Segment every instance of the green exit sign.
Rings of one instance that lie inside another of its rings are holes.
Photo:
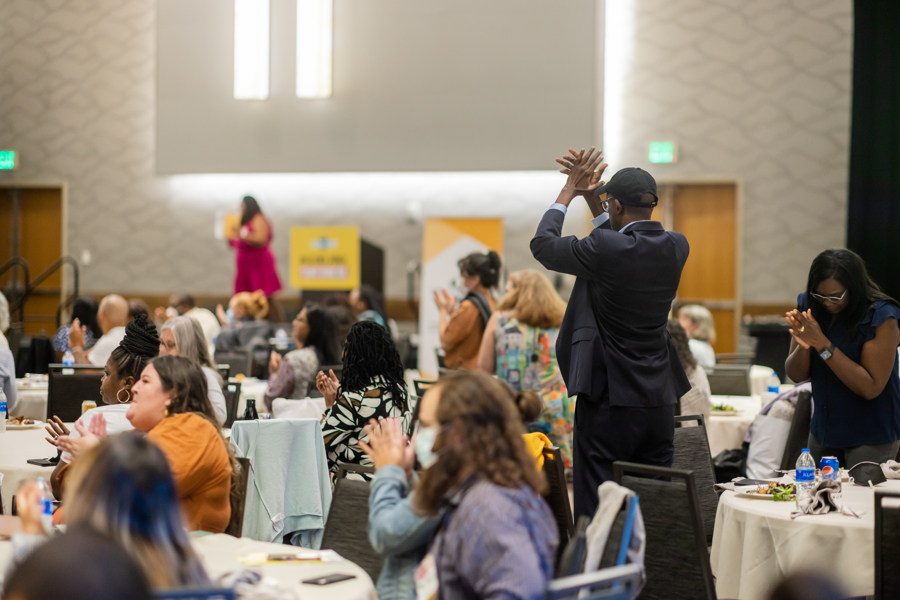
[[[666,141],[655,141],[649,143],[649,149],[648,158],[650,163],[677,163],[676,146],[674,142]]]
[[[0,170],[12,170],[16,168],[17,164],[17,157],[15,151],[0,151]]]

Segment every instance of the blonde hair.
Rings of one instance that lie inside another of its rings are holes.
[[[241,292],[234,295],[230,302],[230,306],[239,305],[243,307],[248,315],[255,320],[262,320],[268,315],[269,307],[267,298],[262,290],[258,290],[254,292]]]
[[[716,339],[716,333],[713,318],[711,312],[702,305],[692,304],[683,306],[679,311],[678,315],[687,317],[696,328],[690,337],[695,339],[713,344]]]
[[[560,328],[567,305],[559,296],[546,276],[535,269],[528,269],[512,273],[508,278],[513,290],[502,299],[499,309],[505,311],[512,311],[516,319],[520,322],[533,327],[544,329]]]

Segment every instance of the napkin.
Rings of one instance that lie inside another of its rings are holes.
[[[812,490],[810,496],[797,500],[797,506],[798,510],[791,513],[791,518],[794,519],[803,515],[822,515],[831,512],[838,512],[846,516],[853,516],[860,519],[860,515],[855,512],[847,506],[839,505],[833,495],[841,492],[841,483],[831,480],[821,480]]]
[[[888,479],[900,479],[900,462],[893,460],[888,460],[887,462],[882,464],[881,466],[885,476]]]
[[[237,597],[243,600],[298,600],[296,593],[292,590],[284,586],[276,579],[269,577],[264,577],[262,572],[257,569],[241,569],[227,572],[218,577],[215,582],[220,587],[234,589]]]

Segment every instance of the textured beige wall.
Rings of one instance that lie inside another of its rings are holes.
[[[611,166],[642,166],[660,178],[734,176],[744,179],[744,205],[743,297],[746,303],[792,303],[805,284],[810,262],[820,250],[845,244],[847,181],[849,148],[852,39],[852,0],[623,0],[635,8],[633,16],[634,46],[607,55],[607,62],[625,60],[620,122],[621,145],[609,155]],[[679,144],[679,162],[673,165],[648,165],[646,144],[652,140],[676,140]],[[613,90],[607,80],[607,107]]]
[[[82,271],[85,289],[164,293],[185,288],[199,294],[228,293],[233,272],[232,256],[211,234],[215,212],[234,208],[243,193],[255,192],[275,221],[276,247],[283,278],[287,276],[287,230],[294,224],[359,223],[364,236],[387,248],[388,295],[405,294],[405,266],[421,254],[421,226],[406,217],[417,205],[423,214],[503,216],[506,220],[507,261],[513,270],[535,265],[527,246],[541,213],[555,197],[562,177],[551,173],[277,175],[156,177],[154,169],[156,2],[143,0],[0,0],[0,146],[19,150],[23,164],[18,172],[0,174],[0,180],[56,180],[69,182],[69,252],[77,256],[90,248],[94,262]],[[744,297],[749,302],[789,303],[804,281],[810,260],[820,249],[844,243],[849,112],[852,9],[850,0],[678,0],[640,0],[634,3],[637,34],[624,90],[621,148],[609,158],[613,166],[644,165],[647,140],[674,139],[681,143],[679,164],[653,169],[662,178],[735,175],[745,180]],[[549,148],[548,169],[558,149]]]

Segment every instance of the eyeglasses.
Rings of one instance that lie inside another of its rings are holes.
[[[610,202],[613,198],[608,195],[607,194],[607,199],[601,201],[600,203],[601,207],[604,211],[605,212],[609,212]]]
[[[811,296],[821,302],[826,303],[836,304],[841,302],[845,296],[847,292],[846,288],[845,291],[839,296],[823,296],[815,293],[811,293]]]

